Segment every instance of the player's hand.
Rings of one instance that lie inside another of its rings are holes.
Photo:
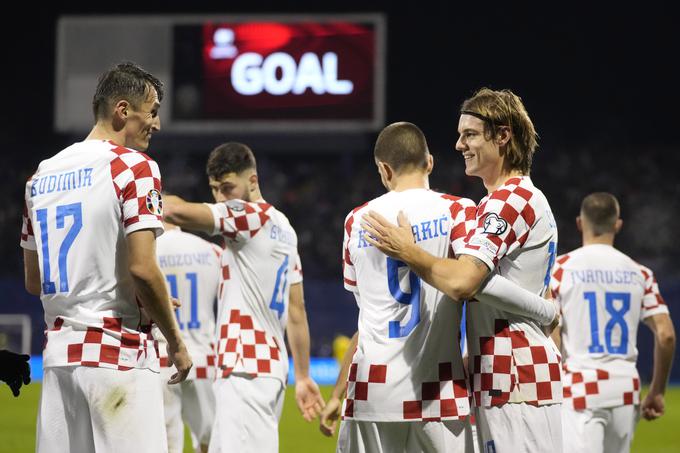
[[[643,418],[650,421],[658,418],[665,414],[665,408],[664,395],[659,393],[654,394],[649,392],[644,399],[641,406],[641,414]]]
[[[173,374],[167,384],[176,384],[185,380],[190,370],[193,365],[192,360],[183,342],[173,348],[168,342],[167,351],[170,365],[174,365],[177,370],[176,374]]]
[[[303,417],[307,422],[311,422],[321,411],[324,407],[325,403],[319,389],[318,385],[309,377],[296,379],[295,389],[296,393],[296,403]]]
[[[371,244],[387,255],[391,257],[399,259],[403,257],[408,249],[415,243],[411,226],[406,215],[401,210],[397,216],[398,225],[393,224],[380,214],[372,210],[368,213],[363,215],[361,225],[369,234],[363,237]]]
[[[0,380],[6,382],[15,397],[19,396],[21,386],[26,385],[30,383],[30,367],[28,361],[31,356],[24,354],[19,354],[6,350],[0,350]]]
[[[325,436],[332,437],[335,433],[336,426],[341,414],[342,401],[333,395],[326,404],[320,415],[320,424],[319,426],[320,430]]]

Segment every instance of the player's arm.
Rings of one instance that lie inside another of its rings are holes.
[[[343,397],[346,391],[347,383],[347,379],[353,356],[357,346],[358,340],[358,331],[353,336],[343,358],[336,382],[330,397],[320,416],[320,429],[323,434],[330,437],[334,435],[337,421],[340,417]]]
[[[455,300],[461,300],[468,299],[474,296],[487,276],[490,270],[482,260],[469,255],[463,255],[458,259],[438,258],[417,246],[414,240],[411,227],[405,215],[401,211],[397,217],[398,225],[394,225],[377,213],[373,211],[363,216],[362,227],[370,234],[363,236],[367,241],[387,255],[404,262],[421,278]]]
[[[310,349],[310,338],[307,317],[304,303],[303,286],[301,282],[290,285],[289,317],[286,330],[293,360],[296,384],[296,402],[305,420],[310,422],[318,415],[324,406],[324,402],[317,384],[313,381],[309,375]]]
[[[24,274],[25,288],[31,295],[40,296],[41,292],[41,282],[38,253],[34,250],[23,249],[24,265]]]
[[[135,230],[127,235],[127,245],[129,260],[129,270],[134,282],[137,294],[144,309],[158,326],[168,343],[168,354],[169,358],[178,370],[168,383],[177,383],[184,380],[192,366],[192,362],[181,336],[174,314],[168,294],[165,279],[157,263],[155,233],[148,229]]]
[[[662,313],[650,316],[643,321],[653,331],[655,340],[654,353],[654,364],[652,381],[650,385],[649,392],[643,401],[641,408],[643,417],[648,420],[653,420],[663,415],[665,409],[664,396],[671,369],[672,361],[674,356],[676,340],[674,327],[670,317],[667,313]]]
[[[215,229],[215,222],[212,211],[207,204],[188,202],[177,196],[171,195],[166,195],[163,199],[163,204],[164,218],[170,222],[184,229],[195,231],[201,231],[207,233],[213,233]]]

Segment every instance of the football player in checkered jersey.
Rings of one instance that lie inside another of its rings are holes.
[[[533,185],[528,173],[536,146],[536,131],[520,99],[509,90],[495,91],[482,88],[462,105],[458,127],[459,137],[456,148],[464,157],[467,175],[480,177],[489,193],[478,204],[476,228],[468,235],[464,249],[457,251],[458,259],[446,259],[429,253],[415,243],[408,218],[402,213],[398,218],[398,227],[376,212],[363,216],[372,237],[366,239],[392,257],[404,262],[420,277],[456,300],[471,299],[490,274],[499,274],[537,295],[543,295],[549,287],[550,271],[555,257],[557,231],[550,207],[543,193]],[[562,448],[561,411],[562,391],[559,354],[554,343],[534,320],[485,303],[469,301],[467,317],[469,363],[468,361],[480,450],[486,452],[545,451],[559,452]]]
[[[217,147],[208,158],[207,172],[216,204],[188,203],[177,197],[166,197],[166,214],[169,220],[185,229],[196,230],[225,237],[226,247],[222,255],[223,278],[216,330],[217,379],[214,386],[216,401],[216,417],[211,437],[210,452],[242,451],[278,452],[278,423],[281,414],[288,370],[288,355],[284,341],[286,332],[293,357],[297,404],[305,419],[310,421],[319,413],[324,403],[317,385],[309,376],[309,333],[303,297],[302,272],[297,249],[297,236],[285,215],[263,199],[259,186],[255,158],[249,147],[240,143],[229,142]]]
[[[171,297],[177,298],[182,304],[175,311],[176,318],[194,365],[186,380],[179,385],[164,384],[164,404],[169,453],[181,453],[184,448],[184,421],[189,426],[195,450],[206,453],[208,448],[215,410],[214,394],[211,387],[215,377],[214,350],[215,315],[213,309],[217,298],[221,280],[220,256],[222,248],[195,235],[184,232],[176,226],[164,221],[165,234],[157,240],[157,254],[160,267],[165,276]],[[154,337],[158,338],[161,345],[160,350],[161,376],[171,376],[174,370],[163,350],[163,338],[154,332]]]
[[[121,63],[103,74],[99,80],[93,102],[95,125],[87,138],[66,148],[40,164],[36,172],[27,183],[21,245],[24,250],[26,288],[31,294],[40,295],[45,312],[46,344],[43,355],[45,369],[37,425],[37,452],[112,452],[127,451],[166,452],[167,445],[161,388],[158,384],[159,360],[158,345],[151,335],[150,316],[168,340],[168,356],[177,368],[169,383],[184,381],[192,364],[174,316],[163,276],[156,261],[155,251],[156,237],[162,233],[161,178],[157,164],[145,154],[151,135],[160,129],[158,111],[163,94],[161,81],[132,63]]]
[[[441,291],[422,281],[402,262],[386,256],[367,242],[361,220],[364,213],[374,210],[394,220],[401,209],[405,210],[413,224],[412,230],[417,245],[435,256],[448,257],[464,249],[466,236],[476,225],[476,205],[470,200],[429,190],[428,177],[434,165],[424,135],[418,127],[402,121],[388,126],[380,133],[375,146],[375,159],[382,182],[389,192],[356,208],[346,217],[343,250],[344,286],[355,295],[359,307],[358,340],[356,334],[349,354],[354,356],[342,374],[347,380],[347,397],[344,403],[337,451],[342,452],[387,451],[391,452],[430,451],[464,452],[473,450],[465,420],[470,415],[469,396],[459,341],[462,304],[454,302]],[[496,275],[489,285],[493,294],[509,303],[533,305],[542,313],[542,322],[549,324],[558,313],[554,304]],[[338,385],[321,418],[322,433],[332,434],[345,379]]]
[[[675,347],[675,334],[672,322],[652,271],[634,261],[613,247],[615,236],[622,226],[618,201],[610,193],[592,193],[583,200],[577,226],[582,235],[583,246],[558,258],[553,270],[551,285],[554,296],[562,311],[561,326],[553,334],[563,352],[564,382],[563,426],[565,452],[629,452],[640,406],[640,381],[636,367],[637,352],[636,343],[638,324],[643,321],[653,332],[655,337],[654,370],[649,392],[642,403],[642,416],[650,421],[664,414],[664,396]]]

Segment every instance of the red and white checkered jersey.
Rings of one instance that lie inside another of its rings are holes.
[[[636,364],[638,353],[636,346],[638,324],[645,319],[656,314],[668,314],[668,309],[661,295],[655,278],[651,270],[637,263],[614,247],[603,244],[591,244],[580,248],[558,258],[552,273],[551,287],[555,298],[560,305],[562,316],[562,348],[565,373],[564,391],[565,403],[577,410],[614,407],[627,404],[639,404],[639,380]]]
[[[215,314],[213,308],[216,302],[221,281],[221,267],[220,262],[221,248],[195,235],[184,232],[177,228],[170,228],[157,240],[157,254],[160,267],[166,279],[169,294],[181,302],[182,306],[174,310],[181,333],[193,362],[193,366],[187,379],[205,378],[214,379],[215,371],[214,339],[215,331]],[[175,367],[168,364],[166,344],[157,326],[154,330],[154,337],[159,339],[161,372],[165,377],[169,377],[176,372]]]
[[[389,192],[355,209],[346,216],[343,249],[344,287],[355,294],[359,309],[357,350],[354,354],[348,378],[347,394],[342,413],[345,419],[373,421],[425,421],[463,419],[470,413],[470,398],[459,346],[462,304],[454,302],[443,293],[423,281],[402,262],[389,258],[366,241],[366,232],[361,226],[362,215],[373,209],[394,223],[401,209],[408,215],[417,245],[435,256],[446,257],[463,247],[468,230],[474,228],[476,207],[473,201],[422,189],[412,189],[398,192]]]
[[[468,305],[467,327],[470,376],[475,405],[484,407],[523,402],[534,405],[552,404],[562,401],[562,391],[559,354],[553,341],[545,335],[538,324],[531,319],[509,313],[472,300]],[[542,295],[548,287],[557,245],[557,228],[549,205],[543,193],[535,187],[528,176],[513,177],[482,199],[478,206],[476,229],[468,236],[466,246],[460,253],[474,256],[486,263],[489,268],[529,291]]]
[[[302,271],[297,248],[297,236],[285,215],[266,202],[246,202],[239,200],[231,200],[224,203],[209,204],[215,220],[215,233],[225,236],[226,247],[222,254],[222,285],[218,309],[217,328],[217,359],[218,375],[227,378],[232,372],[279,379],[285,386],[288,372],[288,357],[284,341],[285,328],[287,323],[290,286],[302,282]]]
[[[157,235],[162,233],[161,177],[157,164],[146,155],[103,140],[89,140],[71,145],[52,157],[42,162],[26,186],[21,247],[38,252],[42,287],[41,297],[47,326],[44,367],[79,365],[119,369],[142,368],[158,369],[157,345],[150,333],[150,326],[144,326],[129,269],[126,235],[141,229],[153,229]]]

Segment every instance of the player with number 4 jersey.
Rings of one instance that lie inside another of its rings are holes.
[[[554,332],[556,341],[561,342],[564,370],[564,403],[563,410],[564,452],[592,451],[597,452],[629,452],[640,405],[640,381],[636,367],[638,353],[636,342],[639,323],[645,322],[655,333],[654,374],[649,394],[642,405],[643,416],[650,420],[663,414],[663,397],[673,354],[674,332],[667,307],[661,295],[655,278],[651,270],[639,264],[613,247],[614,237],[621,227],[618,201],[609,193],[593,193],[584,198],[576,226],[583,234],[583,246],[558,258],[552,273],[551,290],[562,310],[561,327]]]
[[[224,237],[226,244],[222,257],[222,285],[216,329],[216,351],[217,379],[214,386],[217,404],[215,422],[211,437],[210,452],[241,451],[278,452],[278,423],[281,413],[288,371],[288,356],[283,335],[287,333],[295,368],[297,404],[305,418],[311,421],[321,409],[323,402],[317,385],[309,376],[309,335],[302,291],[302,271],[297,250],[297,236],[285,215],[264,200],[260,192],[254,156],[248,146],[238,143],[225,143],[212,151],[207,167],[216,204],[188,203],[176,197],[166,197],[166,217],[173,223],[187,229],[193,229]]]

